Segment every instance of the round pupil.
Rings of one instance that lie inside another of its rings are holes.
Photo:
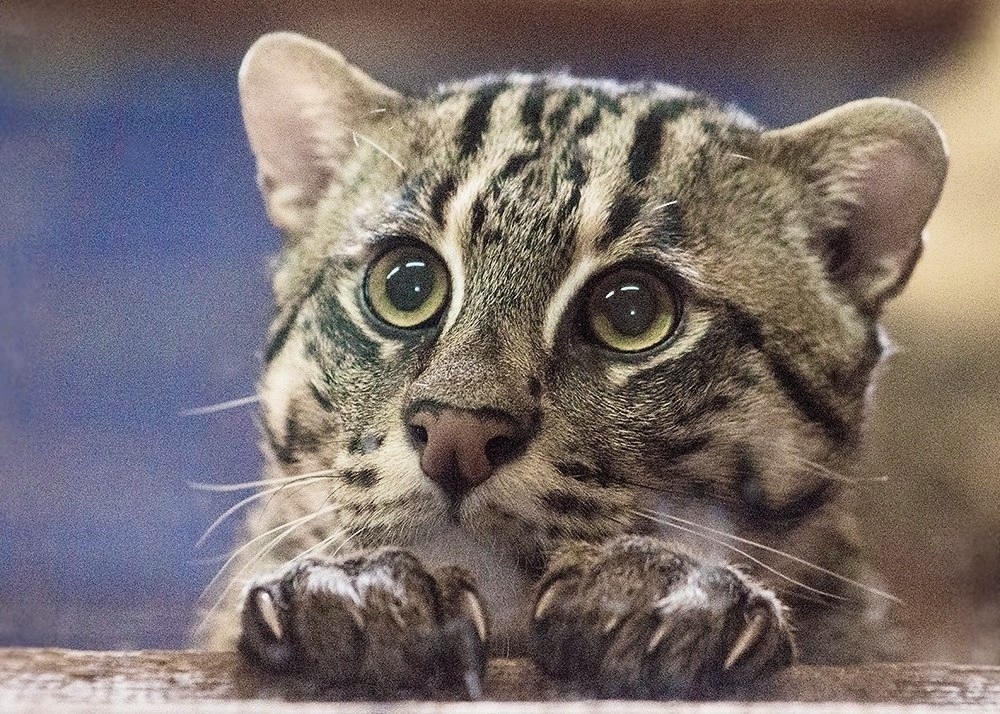
[[[636,282],[629,282],[607,292],[603,299],[603,310],[609,322],[620,334],[630,337],[638,337],[644,334],[653,324],[658,313],[655,295],[643,284]]]
[[[390,269],[385,279],[386,295],[393,307],[402,312],[411,312],[417,310],[431,295],[434,287],[435,273],[432,267],[424,260],[417,258],[404,258]]]

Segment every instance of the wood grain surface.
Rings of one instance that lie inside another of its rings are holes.
[[[831,711],[888,712],[921,710],[933,704],[935,711],[972,708],[1000,712],[1000,668],[949,664],[881,664],[844,667],[798,665],[762,681],[736,701],[712,702],[594,702],[547,679],[528,660],[500,659],[490,661],[485,684],[485,701],[470,704],[439,693],[423,693],[435,701],[415,701],[367,702],[360,693],[343,690],[321,690],[295,679],[274,677],[245,667],[233,653],[198,651],[163,651],[101,652],[32,648],[0,648],[0,711],[58,710],[63,711],[195,711],[218,712],[241,711],[412,712],[552,712],[586,711],[622,713],[685,710],[712,712]]]

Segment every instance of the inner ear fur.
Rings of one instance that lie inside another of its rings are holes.
[[[864,311],[877,314],[885,300],[902,290],[921,253],[925,226],[938,200],[947,170],[947,153],[941,132],[929,115],[917,106],[901,100],[878,98],[851,102],[796,125],[763,133],[763,142],[778,161],[802,173],[827,207],[827,224],[814,238],[814,248],[825,259],[831,278],[842,286]]]
[[[405,104],[404,96],[368,77],[328,46],[295,33],[281,32],[266,35],[257,40],[247,52],[239,71],[239,88],[244,121],[251,148],[257,160],[259,184],[271,222],[293,240],[312,224],[317,203],[332,183],[340,178],[344,162],[377,124],[383,122]]]

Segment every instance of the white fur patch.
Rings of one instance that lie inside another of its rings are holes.
[[[307,590],[324,592],[335,596],[339,596],[351,601],[355,605],[359,607],[363,605],[364,598],[350,578],[340,569],[332,567],[313,567],[308,570],[305,584]]]
[[[434,535],[432,539],[413,545],[412,550],[426,566],[432,568],[447,565],[458,565],[470,571],[476,578],[481,596],[492,619],[492,640],[498,656],[513,656],[524,654],[527,643],[527,624],[530,620],[531,592],[532,584],[517,566],[515,555],[503,551],[499,543],[496,547],[484,545],[459,526],[452,526]]]
[[[707,609],[711,604],[711,599],[709,595],[700,584],[698,574],[694,572],[690,572],[683,583],[673,588],[670,593],[656,602],[653,606],[660,611],[661,617],[682,611]]]
[[[348,576],[345,572],[334,566],[329,567],[320,566],[310,568],[307,572],[306,586],[308,590],[320,591],[345,598],[360,608],[363,605],[370,590],[380,590],[390,593],[401,601],[405,601],[405,592],[399,585],[398,581],[384,568],[372,568],[364,569],[355,577]]]
[[[465,283],[463,256],[463,251],[455,231],[447,231],[443,237],[436,245],[437,251],[447,267],[451,282],[450,289],[450,301],[442,330],[442,334],[446,333],[454,324],[461,310],[464,301]]]
[[[572,268],[549,302],[545,314],[542,336],[544,346],[549,349],[553,348],[555,341],[555,336],[564,314],[569,305],[575,298],[583,286],[600,266],[600,262],[593,255],[584,255]]]
[[[403,430],[396,428],[388,433],[382,445],[375,454],[379,471],[381,476],[377,485],[377,498],[385,500],[392,500],[401,498],[411,494],[416,490],[424,490],[434,488],[423,475],[419,461],[419,457]]]
[[[287,436],[285,432],[285,417],[291,397],[303,383],[303,374],[309,373],[309,363],[303,358],[302,337],[300,331],[292,331],[286,344],[269,365],[259,388],[260,398],[265,418],[279,441],[284,441]]]

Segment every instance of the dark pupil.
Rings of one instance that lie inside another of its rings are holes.
[[[435,276],[433,270],[425,261],[418,259],[407,259],[399,262],[390,270],[386,277],[386,294],[393,307],[403,312],[411,312],[418,309],[431,295],[434,285]]]
[[[620,334],[630,337],[637,337],[643,334],[650,328],[654,321],[657,313],[657,308],[654,297],[646,287],[640,283],[626,283],[606,293],[603,302],[603,309],[610,323]]]

